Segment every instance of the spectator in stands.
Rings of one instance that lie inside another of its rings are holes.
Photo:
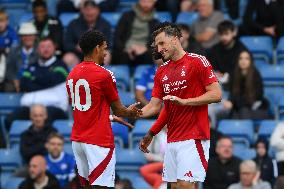
[[[256,143],[256,148],[257,156],[253,159],[255,162],[260,171],[260,178],[264,181],[268,181],[273,187],[275,180],[274,172],[275,172],[273,164],[273,161],[271,157],[269,157],[268,150],[268,145],[267,141],[259,139]]]
[[[33,156],[29,164],[29,177],[27,178],[20,184],[19,189],[60,189],[59,183],[58,182],[56,178],[51,174],[47,172],[46,171],[47,167],[46,162],[43,156],[39,155]]]
[[[218,33],[220,38],[220,42],[213,46],[208,52],[208,58],[212,64],[213,67],[215,71],[215,73],[218,77],[220,82],[223,83],[223,87],[227,89],[225,85],[228,83],[230,77],[234,71],[236,61],[241,51],[243,51],[247,49],[236,37],[237,33],[237,29],[234,24],[230,21],[225,21],[221,22],[218,26]]]
[[[97,30],[101,32],[106,36],[108,43],[112,42],[111,41],[111,27],[109,23],[103,18],[100,15],[100,11],[99,7],[94,1],[90,0],[86,0],[83,4],[80,10],[81,10],[81,15],[77,18],[72,21],[71,21],[66,30],[66,33],[64,39],[64,48],[66,52],[70,52],[74,53],[78,56],[80,57],[81,55],[81,51],[78,44],[78,41],[82,33],[86,31],[91,28],[95,28]]]
[[[199,18],[193,23],[192,28],[193,35],[194,35],[196,40],[201,43],[204,48],[208,49],[219,42],[219,39],[217,33],[217,28],[218,24],[224,20],[223,15],[222,13],[218,11],[214,11],[214,9],[213,0],[199,0],[198,3],[198,8]]]
[[[276,158],[278,170],[278,176],[284,176],[284,123],[279,123],[275,129],[274,130],[272,134],[270,142],[270,146],[274,148],[276,152]]]
[[[274,0],[250,0],[248,3],[243,19],[243,24],[240,29],[242,35],[267,35],[273,37],[278,37],[282,34],[280,33],[279,32],[279,27],[281,23],[281,19],[279,6],[278,1]]]
[[[3,10],[0,10],[0,52],[8,53],[11,47],[15,47],[18,45],[19,41],[19,40],[18,36],[16,32],[13,28],[9,26],[9,21],[7,13]]]
[[[7,53],[11,50],[9,49],[18,45],[18,37],[15,31],[9,26],[8,25],[9,23],[8,16],[5,11],[1,10],[0,11],[0,92],[8,90],[6,88],[6,86],[7,82],[5,81],[6,69],[7,66],[6,61],[6,57]]]
[[[228,189],[242,189],[246,188],[259,189],[271,189],[271,185],[267,182],[260,179],[260,173],[257,168],[257,166],[255,162],[251,160],[245,160],[247,161],[243,161],[240,165],[240,182],[230,185]]]
[[[259,73],[254,64],[252,56],[248,51],[242,51],[239,55],[233,76],[230,79],[230,91],[229,100],[224,101],[224,107],[229,110],[231,110],[231,117],[235,119],[264,119],[268,118],[268,111],[269,105],[268,101],[264,97],[263,86],[262,79]]]
[[[135,92],[136,100],[141,103],[142,106],[144,106],[149,103],[150,100],[152,96],[152,91],[154,83],[154,78],[157,68],[163,64],[163,60],[161,59],[157,59],[159,60],[154,60],[154,65],[145,70],[136,84],[136,88]]]
[[[239,166],[241,162],[241,160],[233,155],[233,143],[231,139],[232,138],[226,137],[224,136],[219,139],[216,146],[216,152],[218,156],[213,158],[209,158],[208,167],[206,178],[204,185],[204,189],[227,189],[228,186],[233,183],[238,182],[239,178]]]
[[[31,107],[30,114],[30,118],[32,122],[32,124],[29,128],[29,129],[25,131],[21,134],[20,141],[20,152],[23,159],[27,164],[33,156],[36,155],[40,154],[41,155],[45,155],[47,151],[46,150],[45,145],[48,135],[56,131],[47,121],[48,116],[46,108],[42,105],[36,104]]]
[[[190,53],[193,53],[201,55],[206,55],[205,50],[201,45],[201,44],[194,39],[191,35],[190,29],[188,25],[183,24],[179,24],[178,26],[180,29],[182,33],[182,37],[180,39],[183,49]]]
[[[158,189],[163,185],[162,176],[161,174],[163,170],[163,162],[165,150],[167,142],[166,131],[166,127],[164,127],[160,133],[156,135],[153,141],[150,145],[148,149],[149,149],[150,153],[146,153],[144,154],[146,159],[148,163],[140,168],[140,172],[144,179],[151,185],[153,189]]]
[[[36,62],[38,58],[38,54],[36,51],[36,46],[37,30],[33,23],[29,22],[26,22],[21,25],[19,30],[18,33],[20,37],[21,41],[20,45],[14,48],[13,47],[7,57],[7,66],[6,81],[8,86],[6,87],[7,91],[14,91],[19,92],[20,90],[20,84],[19,82],[22,74],[25,68],[26,69],[31,64]]]
[[[61,188],[64,188],[68,182],[72,180],[75,176],[75,161],[73,156],[68,154],[67,153],[63,151],[64,140],[63,136],[57,133],[52,133],[48,136],[46,146],[48,153],[45,158],[46,158],[47,166],[47,170],[55,176],[59,182]]]
[[[49,121],[52,121],[56,119],[63,119],[67,118],[65,111],[66,111],[68,107],[67,94],[65,86],[65,81],[68,74],[67,67],[61,60],[56,58],[55,53],[55,45],[51,39],[47,38],[43,38],[39,43],[38,47],[39,59],[36,63],[34,63],[29,66],[23,71],[22,76],[20,80],[20,88],[21,92],[25,92],[21,98],[21,107],[17,109],[11,114],[7,116],[6,122],[7,130],[11,124],[13,120],[20,119],[28,119],[29,115],[29,107],[33,104],[37,103],[47,106],[49,118]]]
[[[35,0],[32,5],[32,9],[34,17],[34,23],[37,29],[38,33],[38,38],[40,39],[48,37],[52,39],[55,42],[57,51],[62,49],[63,28],[61,22],[56,18],[49,16],[48,13],[46,2],[43,0]]]
[[[159,22],[154,17],[155,11],[154,7],[155,3],[155,0],[139,0],[137,4],[133,8],[133,9],[123,14],[119,21],[114,34],[113,62],[115,64],[127,64],[131,66],[142,64],[148,64],[152,62],[151,54],[149,48],[148,49],[151,39],[151,34],[153,33],[155,25]]]

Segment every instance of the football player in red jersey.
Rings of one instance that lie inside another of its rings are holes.
[[[164,101],[164,106],[156,122],[151,128],[144,138],[140,141],[140,149],[145,153],[149,152],[147,148],[155,135],[166,125],[168,129],[167,136],[167,147],[164,159],[163,176],[163,180],[171,184],[171,189],[194,189],[197,182],[204,182],[209,158],[210,136],[210,130],[208,118],[208,109],[207,104],[221,101],[221,89],[211,66],[207,59],[203,56],[191,53],[185,52],[180,43],[181,32],[175,24],[167,23],[162,23],[153,34],[154,42],[157,52],[161,54],[166,62],[157,70],[154,81],[154,86],[150,103],[142,109],[143,113],[142,117],[149,117],[158,114]]]
[[[114,138],[111,127],[110,118],[110,107],[113,111],[114,115],[118,116],[135,118],[141,115],[141,110],[135,107],[140,103],[135,103],[127,108],[120,102],[113,73],[101,66],[103,63],[107,48],[106,40],[103,34],[95,30],[91,29],[84,33],[79,40],[79,45],[84,55],[84,60],[73,68],[68,77],[66,82],[66,86],[70,101],[73,108],[74,123],[72,129],[71,137],[73,150],[80,177],[81,184],[86,188],[101,188],[114,187],[115,171],[115,157]]]

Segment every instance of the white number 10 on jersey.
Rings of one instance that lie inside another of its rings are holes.
[[[74,88],[73,83],[73,79],[69,79],[67,83],[69,87],[72,102],[72,106],[73,110],[78,109],[76,110],[82,111],[86,111],[90,109],[92,101],[91,100],[91,96],[89,84],[85,79],[80,79],[76,82],[75,87],[75,91]],[[86,104],[82,105],[80,101],[80,95],[79,90],[80,86],[83,86],[85,92],[86,100]]]

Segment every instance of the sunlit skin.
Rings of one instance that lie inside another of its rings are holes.
[[[164,61],[171,60],[175,61],[182,57],[185,53],[185,51],[179,49],[182,49],[180,42],[178,37],[173,36],[169,36],[164,32],[162,32],[158,34],[155,39],[155,45],[157,49],[157,50],[163,57]],[[179,46],[176,45],[179,44]]]

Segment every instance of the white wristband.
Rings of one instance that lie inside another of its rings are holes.
[[[111,121],[115,120],[114,119],[112,115],[109,115],[110,122]]]

